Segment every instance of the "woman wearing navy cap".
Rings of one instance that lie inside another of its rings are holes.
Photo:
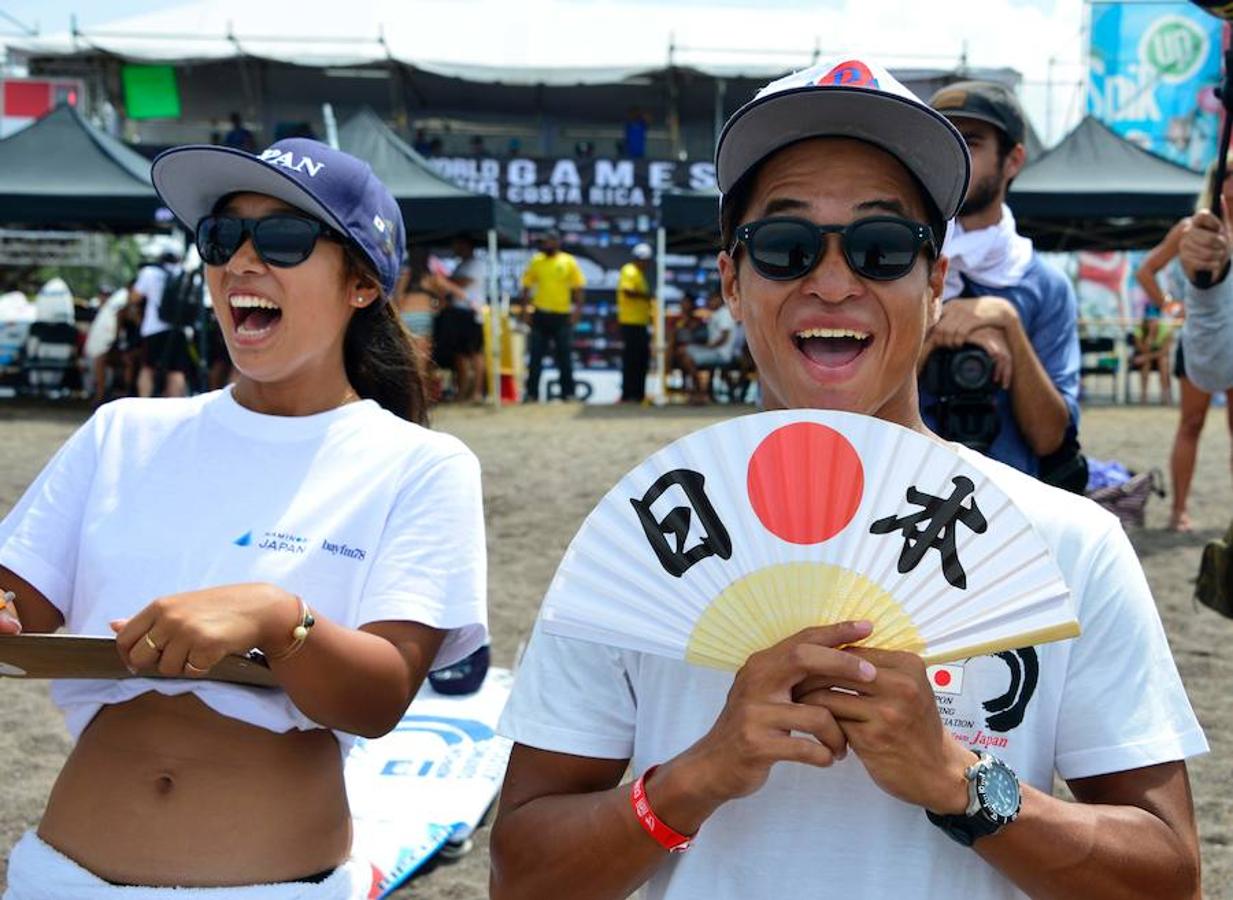
[[[428,671],[463,659],[486,641],[484,539],[478,461],[457,439],[427,430],[419,358],[389,303],[406,242],[397,204],[366,164],[317,142],[293,138],[255,157],[226,147],[176,147],[154,161],[153,180],[164,202],[194,230],[220,325],[239,376],[230,388],[189,399],[119,401],[103,407],[68,441],[0,526],[0,589],[11,594],[0,616],[0,633],[66,631],[82,634],[116,633],[119,654],[132,670],[173,677],[58,681],[51,690],[77,743],[52,792],[40,825],[12,849],[5,898],[162,896],[177,887],[203,888],[203,897],[368,897],[371,871],[350,858],[351,826],[341,766],[355,735],[383,735],[399,721]],[[254,648],[265,654],[279,689],[244,687],[208,679],[212,666]]]

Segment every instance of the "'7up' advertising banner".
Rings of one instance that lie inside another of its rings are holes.
[[[1092,3],[1090,88],[1088,94],[1088,111],[1123,136],[1160,155],[1195,169],[1208,165],[1216,155],[1220,105],[1213,94],[1221,76],[1221,22],[1189,3]]]

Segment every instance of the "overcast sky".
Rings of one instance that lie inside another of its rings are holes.
[[[923,65],[944,65],[966,49],[970,65],[981,67],[1010,66],[1025,77],[1021,93],[1028,114],[1047,143],[1054,141],[1082,114],[1083,93],[1080,84],[1085,77],[1084,0],[934,0],[911,3],[893,0],[624,0],[680,8],[683,16],[697,16],[718,5],[751,7],[751,15],[768,6],[825,11],[831,19],[841,9],[852,28],[832,37],[836,44],[876,56],[891,65],[911,65],[915,56]],[[17,22],[45,33],[66,31],[72,14],[82,29],[97,28],[121,19],[183,5],[175,0],[0,0],[0,34],[18,34]],[[287,7],[302,15],[319,6],[321,15],[337,15],[340,5],[334,0],[293,0]],[[376,29],[343,20],[338,32],[356,31],[356,36]],[[784,41],[812,45],[813,39],[791,35]],[[583,6],[605,0],[566,0]],[[817,39],[831,50],[836,49],[824,34]],[[415,9],[415,0],[408,0],[408,10]],[[466,41],[465,30],[459,30],[460,40]]]

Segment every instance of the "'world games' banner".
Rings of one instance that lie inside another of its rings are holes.
[[[440,175],[468,190],[497,197],[521,208],[544,209],[554,207],[605,209],[649,210],[657,205],[662,191],[677,189],[700,191],[714,190],[716,185],[714,165],[711,161],[676,162],[671,160],[590,158],[464,157],[433,157],[429,162]]]
[[[1090,88],[1088,94],[1088,111],[1123,136],[1152,151],[1191,168],[1203,168],[1213,160],[1218,150],[1219,102],[1213,94],[1221,76],[1221,22],[1189,3],[1140,3],[1096,2],[1092,3]]]

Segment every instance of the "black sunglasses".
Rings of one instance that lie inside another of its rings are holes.
[[[212,215],[204,217],[198,224],[196,232],[196,245],[204,263],[215,266],[225,265],[250,237],[254,248],[261,261],[277,267],[291,267],[301,264],[311,255],[319,238],[341,240],[335,232],[317,220],[289,214],[275,214],[259,219],[249,219],[226,215]]]
[[[755,271],[769,280],[788,281],[801,278],[814,269],[824,255],[826,234],[840,233],[843,252],[849,265],[858,275],[872,280],[887,281],[898,279],[911,272],[921,246],[935,247],[934,235],[927,225],[896,217],[879,216],[860,219],[845,225],[818,225],[808,220],[791,217],[774,217],[750,222],[739,227],[730,253],[734,255],[740,244],[745,244]]]

